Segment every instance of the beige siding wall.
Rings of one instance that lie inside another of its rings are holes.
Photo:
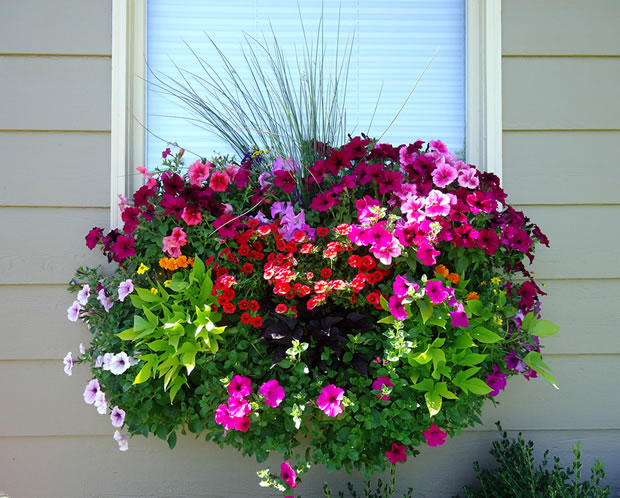
[[[111,0],[7,0],[1,7],[3,26],[0,37],[0,150],[4,151],[3,180],[0,184],[0,227],[4,236],[0,261],[0,379],[0,492],[12,497],[169,496],[278,496],[258,488],[254,473],[263,466],[228,449],[220,449],[191,438],[181,438],[173,453],[163,441],[138,437],[130,441],[130,452],[119,453],[108,420],[80,401],[88,375],[86,369],[77,367],[70,379],[63,374],[60,358],[89,339],[87,330],[64,319],[71,300],[64,289],[75,265],[101,263],[83,245],[84,233],[94,225],[107,226],[109,217],[110,134]],[[537,442],[540,454],[547,447],[569,461],[571,446],[581,439],[587,467],[596,456],[607,463],[608,481],[619,492],[620,402],[620,318],[619,197],[620,97],[617,82],[620,76],[620,4],[614,0],[579,1],[575,0],[503,0],[503,179],[511,201],[526,211],[552,239],[552,249],[540,249],[535,267],[549,294],[544,303],[546,317],[563,326],[560,335],[545,341],[545,354],[560,384],[558,392],[542,381],[513,380],[495,408],[489,405],[484,414],[484,425],[464,433],[441,448],[423,448],[419,458],[398,468],[400,486],[414,486],[417,496],[453,496],[463,484],[473,482],[472,459],[489,462],[488,445],[497,436],[492,423],[499,418],[507,430],[522,430]],[[320,496],[320,486],[327,476],[317,467],[301,491],[304,496]],[[335,475],[329,479],[343,490],[347,476]]]
[[[620,158],[620,91],[617,82],[620,72],[620,3],[614,0],[596,0],[589,2],[574,0],[503,0],[502,5],[503,76],[503,181],[511,202],[523,209],[551,238],[551,248],[538,251],[535,267],[549,294],[543,302],[545,316],[562,326],[559,336],[545,340],[545,356],[552,367],[560,387],[559,392],[539,384],[521,394],[519,385],[513,385],[505,395],[506,402],[497,409],[498,417],[509,427],[528,429],[528,435],[541,444],[547,444],[569,462],[571,445],[562,445],[567,435],[582,441],[585,456],[603,460],[615,495],[620,488],[620,469],[618,462],[620,443],[620,392],[615,371],[620,363],[620,339],[618,322],[620,305]],[[605,387],[601,383],[608,373],[613,381]],[[521,400],[513,412],[507,408],[513,401]],[[606,439],[591,439],[605,430]]]

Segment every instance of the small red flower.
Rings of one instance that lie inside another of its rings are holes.
[[[249,303],[247,300],[243,299],[239,302],[239,308],[242,310],[248,310],[249,308]]]
[[[258,316],[256,316],[251,319],[251,325],[256,328],[261,327],[263,322],[262,317]]]
[[[309,243],[306,243],[301,247],[300,252],[303,254],[307,254],[311,253],[313,248],[313,244]]]
[[[260,223],[257,219],[249,219],[247,222],[247,226],[252,229],[254,229],[258,227]]]
[[[282,314],[287,312],[288,310],[288,308],[286,304],[278,304],[275,309],[276,313]]]
[[[260,308],[258,301],[254,300],[252,300],[249,304],[249,310],[255,312],[259,310]]]
[[[321,271],[321,276],[326,279],[330,278],[332,275],[332,270],[329,268],[323,268]]]
[[[230,314],[234,313],[236,309],[235,305],[229,302],[223,304],[223,311],[228,314]]]
[[[349,265],[353,268],[357,268],[361,265],[362,261],[362,258],[358,255],[353,255],[349,257],[348,261]]]
[[[243,273],[250,274],[253,272],[254,268],[254,267],[251,263],[247,263],[245,264],[244,264],[241,270]]]
[[[248,256],[250,252],[250,250],[249,246],[245,245],[241,245],[238,250],[238,254],[241,256]]]
[[[324,237],[329,234],[329,229],[328,229],[325,227],[320,227],[318,228],[317,229],[317,235],[320,237]]]

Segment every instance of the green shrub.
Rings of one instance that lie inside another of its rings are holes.
[[[480,490],[478,491],[469,486],[464,487],[466,497],[503,497],[528,498],[532,497],[557,498],[571,497],[580,498],[609,497],[610,487],[600,487],[605,474],[603,464],[596,459],[591,471],[590,479],[582,481],[581,442],[577,443],[573,448],[574,460],[569,468],[561,467],[559,457],[553,457],[553,469],[546,469],[549,462],[549,450],[545,451],[541,466],[536,466],[534,454],[534,442],[524,440],[520,432],[517,439],[509,440],[506,432],[502,432],[501,440],[493,442],[490,452],[499,464],[498,468],[481,470],[478,462],[473,462],[479,484]],[[496,426],[502,431],[499,421]]]

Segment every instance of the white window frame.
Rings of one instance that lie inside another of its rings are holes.
[[[112,77],[111,164],[111,227],[121,226],[120,213],[118,209],[118,196],[133,192],[141,183],[141,176],[136,173],[136,167],[143,165],[145,160],[146,88],[146,0],[113,0]],[[501,12],[501,2],[497,0],[466,0],[466,150],[468,162],[495,174],[501,178],[502,171]]]

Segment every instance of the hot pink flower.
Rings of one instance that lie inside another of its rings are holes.
[[[399,462],[405,462],[407,458],[406,451],[406,447],[403,445],[399,445],[396,443],[392,443],[392,447],[391,450],[386,450],[385,454],[391,464],[395,464]]]
[[[235,430],[241,431],[244,432],[248,431],[250,426],[251,422],[248,416],[241,416],[243,417],[238,417],[233,419],[234,426]]]
[[[385,385],[389,387],[393,387],[393,384],[390,378],[385,376],[381,376],[373,381],[372,386],[372,390],[381,390],[383,385]],[[386,395],[377,394],[377,397],[384,401],[390,400],[390,397]]]
[[[397,240],[397,239],[392,238],[389,242],[379,247],[373,247],[371,251],[376,258],[383,264],[388,266],[392,264],[392,259],[401,255],[401,247]]]
[[[342,402],[344,394],[344,390],[335,386],[334,384],[330,384],[322,389],[321,393],[317,399],[318,406],[327,416],[334,417],[343,412],[343,409],[340,404]]]
[[[447,216],[450,212],[451,197],[437,190],[431,190],[427,197],[427,202],[426,213],[430,218],[441,216]]]
[[[264,403],[275,408],[281,403],[285,396],[285,391],[282,386],[279,385],[278,381],[274,379],[267,382],[262,385],[259,389],[259,393],[266,398],[264,401]]]
[[[393,285],[394,295],[400,298],[403,298],[408,295],[410,289],[413,289],[413,292],[415,292],[419,289],[419,285],[415,283],[409,282],[406,278],[401,275],[397,275],[395,279]]]
[[[403,299],[399,297],[395,296],[391,296],[388,302],[389,307],[390,311],[395,318],[402,321],[406,320],[408,316],[403,304]]]
[[[331,194],[324,192],[319,194],[314,197],[311,203],[311,209],[313,210],[320,211],[324,212],[329,210],[335,204],[335,200]]]
[[[432,304],[438,304],[444,301],[448,298],[448,293],[442,282],[437,280],[431,280],[426,283],[425,291],[426,295],[430,297]]]
[[[474,189],[479,186],[479,181],[476,175],[476,169],[468,167],[459,171],[458,176],[458,182],[460,186],[467,188]]]
[[[417,257],[424,265],[431,266],[436,264],[436,256],[440,255],[440,251],[434,249],[432,245],[426,242],[423,242],[418,249],[417,253]]]
[[[188,178],[191,185],[196,186],[202,186],[202,182],[209,178],[210,169],[214,166],[208,161],[205,165],[200,161],[202,160],[198,160],[190,166],[188,172]]]
[[[449,313],[452,319],[451,324],[454,327],[459,327],[468,328],[468,318],[462,303],[458,303],[455,311]]]
[[[195,209],[191,208],[185,207],[183,211],[182,217],[185,222],[190,226],[199,224],[202,220],[202,216],[201,212]]]
[[[244,397],[250,395],[252,391],[251,384],[251,380],[247,377],[243,377],[239,375],[235,375],[232,379],[228,387],[228,391],[231,396],[237,393]]]
[[[213,191],[218,192],[225,192],[230,182],[230,179],[227,173],[222,171],[214,171],[211,176],[211,180],[210,181],[209,186]]]
[[[429,446],[439,446],[444,444],[447,437],[447,433],[443,432],[437,425],[431,424],[428,430],[424,431],[424,436]]]
[[[229,430],[235,428],[235,423],[233,418],[229,414],[229,410],[228,406],[224,404],[220,404],[217,409],[215,415],[215,419],[216,423],[223,426],[225,430]]]
[[[444,163],[440,163],[432,173],[433,182],[438,188],[443,188],[457,178],[457,170],[451,166]]]
[[[234,418],[237,418],[245,416],[251,412],[251,406],[248,402],[240,393],[236,392],[229,397],[228,401],[229,411],[229,415]]]
[[[288,461],[286,461],[281,464],[281,472],[280,476],[288,486],[292,488],[296,488],[296,484],[297,476],[295,472]]]

